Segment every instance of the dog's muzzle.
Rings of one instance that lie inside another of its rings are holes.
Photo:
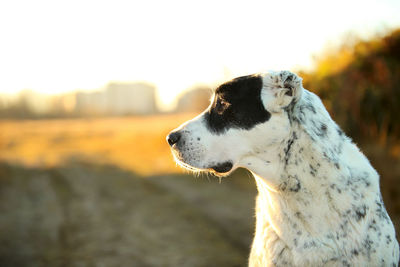
[[[212,172],[222,174],[227,173],[231,171],[233,167],[233,163],[229,161],[222,162],[222,163],[206,165],[207,166],[200,166],[191,160],[187,153],[188,149],[186,148],[187,144],[185,144],[185,139],[180,131],[172,131],[166,138],[168,143],[173,150],[174,156],[175,154],[176,159],[186,164],[185,167],[190,166],[196,169],[214,171]]]

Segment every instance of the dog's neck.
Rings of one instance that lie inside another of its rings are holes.
[[[378,176],[362,177],[362,168],[371,168],[368,173],[375,173],[366,159],[330,118],[325,110],[312,110],[308,104],[307,99],[297,104],[296,113],[301,115],[295,118],[291,118],[292,130],[289,136],[281,143],[271,148],[264,154],[258,154],[251,159],[252,167],[250,168],[255,178],[259,193],[257,204],[257,218],[256,235],[254,241],[254,251],[270,248],[274,253],[282,247],[286,247],[299,252],[310,252],[314,246],[319,255],[325,253],[329,259],[329,251],[321,251],[321,247],[328,248],[329,246],[317,244],[323,235],[326,238],[335,228],[340,233],[340,222],[346,217],[358,224],[360,218],[365,216],[365,203],[361,198],[372,192],[379,192]],[[365,179],[365,187],[361,187],[356,191],[350,191],[347,187],[357,175],[361,179]],[[353,161],[362,167],[356,170]],[[334,247],[336,241],[328,239]]]
[[[318,195],[310,192],[319,192],[312,188],[328,186],[329,182],[324,185],[320,181],[318,185],[309,182],[316,180],[311,173],[312,163],[322,162],[323,155],[313,152],[312,146],[297,146],[297,142],[306,142],[308,138],[298,131],[296,140],[288,139],[278,147],[274,148],[273,154],[258,155],[259,163],[254,165],[260,169],[252,168],[259,194],[257,200],[256,214],[257,220],[255,237],[253,242],[252,255],[255,254],[255,258],[259,259],[261,255],[266,255],[266,258],[275,260],[276,258],[289,259],[293,262],[302,262],[294,254],[278,257],[282,253],[288,253],[288,251],[300,251],[305,247],[314,245],[320,232],[330,232],[328,217],[339,222],[340,214],[331,211],[324,194]],[[301,159],[301,165],[294,164]],[[281,264],[290,266],[290,262]],[[266,167],[261,168],[262,161]],[[318,250],[319,255],[325,251]],[[267,265],[263,261],[260,266]],[[303,172],[303,166],[308,169]],[[300,147],[304,147],[302,152]]]

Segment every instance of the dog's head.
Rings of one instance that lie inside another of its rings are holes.
[[[301,96],[302,90],[301,78],[288,71],[270,73],[240,77],[220,85],[215,91],[210,105],[203,113],[174,130],[167,136],[167,140],[172,149],[173,154],[177,162],[182,166],[192,170],[199,170],[212,171],[218,175],[226,175],[236,168],[242,166],[246,158],[253,157],[262,150],[266,151],[270,147],[283,141],[290,133],[290,121],[285,110],[291,103],[295,103]]]

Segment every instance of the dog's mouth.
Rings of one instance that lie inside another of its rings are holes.
[[[223,162],[225,163],[221,163],[214,166],[212,166],[209,168],[215,171],[215,172],[223,174],[223,173],[227,173],[232,170],[233,166],[234,165],[230,162]]]
[[[218,176],[224,176],[228,175],[230,171],[232,171],[233,167],[233,163],[229,161],[221,163],[207,167],[202,167],[191,164],[186,162],[180,157],[174,153],[174,157],[176,162],[182,167],[191,171],[198,172],[204,171],[208,171],[213,173]]]
[[[184,168],[195,172],[208,171],[218,176],[224,176],[228,175],[233,168],[233,163],[230,161],[220,162],[222,163],[201,164],[198,159],[202,157],[201,150],[195,150],[192,148],[182,147],[177,145],[176,143],[171,146],[172,153],[177,164]]]

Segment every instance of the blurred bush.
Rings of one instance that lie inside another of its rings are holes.
[[[334,118],[356,141],[361,142],[368,140],[377,140],[379,144],[383,146],[397,144],[400,140],[400,96],[400,28],[384,37],[366,41],[359,40],[352,45],[345,44],[337,51],[332,51],[316,61],[316,69],[311,72],[301,72],[304,79],[304,87],[318,94]],[[395,145],[391,152],[397,156],[400,154],[400,150]]]

